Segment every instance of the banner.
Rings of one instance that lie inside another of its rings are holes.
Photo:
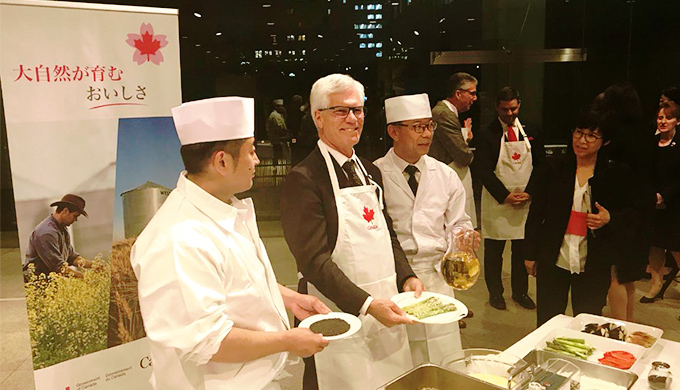
[[[74,250],[82,257],[95,262],[95,267],[80,269],[84,278],[38,278],[27,284],[27,301],[37,390],[148,388],[149,367],[139,367],[139,361],[147,357],[145,339],[107,349],[110,283],[112,247],[114,236],[114,203],[120,202],[115,193],[118,129],[124,118],[170,117],[170,108],[181,104],[178,23],[177,10],[50,1],[0,0],[0,72],[22,263],[30,270],[26,257],[31,235],[56,209],[50,205],[69,193],[83,197],[88,216],[81,215],[68,229],[67,237]]]

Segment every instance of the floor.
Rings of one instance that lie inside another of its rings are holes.
[[[30,353],[30,341],[28,337],[25,303],[20,270],[20,262],[15,233],[0,233],[0,259],[0,389],[25,390],[34,389]],[[466,304],[474,313],[474,317],[466,320],[467,328],[461,331],[463,348],[488,348],[500,350],[505,349],[535,329],[535,312],[524,309],[513,302],[506,293],[508,308],[505,312],[493,308],[487,303],[488,295],[482,279],[471,290],[457,293],[457,298]],[[645,305],[637,303],[635,309],[635,321],[664,329],[664,338],[680,342],[680,322],[677,318],[680,313],[680,285],[675,282],[667,292],[664,300]],[[263,221],[259,223],[261,235],[266,246],[278,279],[280,283],[294,288],[297,279],[294,260],[282,236],[280,224],[276,221]],[[301,374],[303,365],[301,363],[288,368],[283,384],[283,390],[301,390]],[[649,286],[648,281],[637,282],[636,298],[642,296]],[[503,272],[505,290],[509,290],[509,274]],[[509,254],[506,248],[504,269],[509,269]],[[530,295],[535,296],[535,282],[530,279]],[[483,254],[480,250],[479,256],[483,259]]]

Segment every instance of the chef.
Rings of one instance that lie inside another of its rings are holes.
[[[286,307],[301,319],[313,314],[330,312],[328,307],[314,297],[297,293],[278,284],[256,226],[255,213],[251,199],[239,200],[233,195],[251,189],[255,167],[259,162],[254,146],[254,102],[253,98],[225,97],[186,103],[171,110],[181,145],[181,154],[186,170],[181,173],[176,187],[138,238],[132,250],[131,261],[138,283],[139,300],[153,363],[153,370],[150,381],[154,389],[202,389],[281,389],[276,381],[290,355],[306,357],[322,350],[329,342],[308,329],[290,328]]]
[[[305,361],[304,389],[357,390],[374,389],[397,377],[413,367],[405,328],[402,324],[414,323],[389,299],[401,291],[414,291],[418,297],[424,287],[410,267],[392,227],[392,222],[384,208],[381,173],[371,162],[357,157],[353,148],[359,141],[363,127],[365,115],[363,85],[346,75],[333,74],[315,81],[311,91],[311,110],[320,139],[315,150],[292,170],[284,182],[281,200],[281,219],[285,237],[302,276],[300,288],[325,299],[327,303],[361,319],[362,326],[358,333],[345,339],[333,341],[324,351]]]
[[[544,147],[540,140],[538,128],[524,125],[518,119],[521,102],[519,91],[510,87],[504,87],[498,93],[495,105],[498,117],[485,127],[479,139],[475,164],[484,186],[481,201],[482,234],[484,238],[484,254],[485,279],[489,293],[490,306],[500,310],[506,310],[501,277],[503,252],[507,239],[512,241],[511,270],[512,299],[524,308],[535,309],[535,304],[528,294],[528,277],[524,262],[525,257],[522,251],[526,219],[528,214],[532,189],[528,186],[534,167],[539,165],[545,156]]]
[[[446,284],[440,272],[440,262],[448,247],[449,236],[474,229],[470,218],[465,212],[466,192],[460,179],[452,168],[427,155],[437,123],[432,120],[428,94],[400,96],[385,100],[385,110],[388,133],[393,140],[393,146],[386,155],[375,162],[383,176],[387,209],[394,222],[394,228],[411,266],[428,291],[454,297],[453,289]],[[415,366],[427,361],[439,364],[446,355],[462,350],[458,322],[447,324],[415,324],[407,327],[412,358]],[[475,231],[478,243],[480,234]]]

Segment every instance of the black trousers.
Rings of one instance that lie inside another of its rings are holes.
[[[484,239],[484,268],[486,285],[490,295],[502,295],[504,291],[501,277],[503,260],[502,256],[506,242],[506,240],[502,240]],[[513,297],[528,293],[528,275],[524,264],[523,243],[524,240],[511,240],[511,284]]]
[[[567,306],[570,289],[571,295],[572,309],[574,316],[583,313],[601,315],[606,302],[611,279],[609,268],[603,267],[602,269],[585,272],[578,274],[574,274],[553,264],[538,262],[537,267],[537,326],[540,326],[556,315],[565,313]]]

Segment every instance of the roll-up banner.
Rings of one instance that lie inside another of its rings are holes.
[[[124,155],[118,149],[120,128],[135,131],[128,123],[143,123],[153,133],[173,135],[170,108],[181,104],[178,19],[178,10],[50,1],[0,0],[0,84],[4,106],[21,256],[24,273],[36,388],[42,390],[112,389],[148,389],[151,362],[138,313],[134,280],[130,280],[128,235],[114,234],[114,224],[122,199],[116,185],[117,156]],[[53,216],[61,206],[86,212],[70,223]],[[150,188],[150,184],[125,182],[128,187]],[[50,261],[35,260],[46,253],[52,256]],[[57,267],[61,272],[49,274],[50,267]]]

